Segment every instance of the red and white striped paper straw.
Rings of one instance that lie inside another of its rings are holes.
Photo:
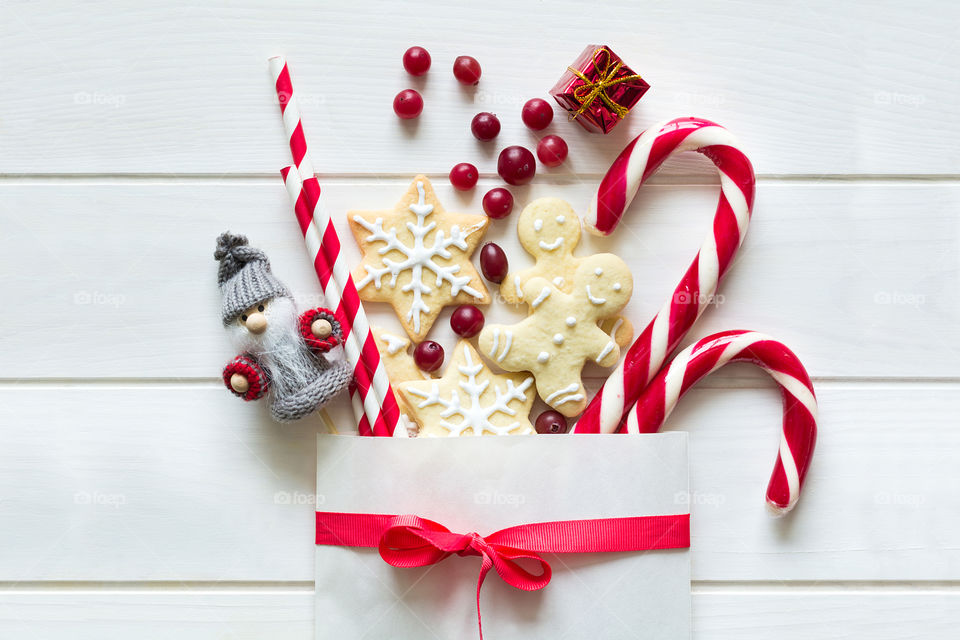
[[[590,403],[572,431],[576,433],[616,432],[620,426],[623,416],[713,299],[720,279],[731,265],[747,231],[754,197],[755,178],[751,163],[728,131],[715,123],[697,118],[681,118],[650,128],[631,142],[619,155],[603,179],[584,226],[592,232],[607,235],[614,230],[642,184],[674,153],[690,150],[701,152],[713,161],[720,173],[721,193],[711,232],[670,298],[627,351],[624,361],[611,373],[604,385]]]
[[[356,332],[356,322],[351,322],[349,299],[341,290],[333,276],[324,247],[324,240],[311,213],[310,202],[307,193],[319,187],[315,177],[303,182],[293,166],[284,168],[281,172],[284,182],[294,206],[297,219],[304,237],[305,243],[325,296],[327,305],[333,308],[335,316],[341,324],[344,334],[343,345],[347,359],[354,365],[355,384],[351,389],[354,412],[358,423],[358,432],[362,435],[388,435],[383,410],[372,390],[372,371],[364,364],[362,347]]]
[[[749,331],[726,331],[706,337],[679,353],[645,389],[628,415],[626,423],[626,433],[653,433],[659,430],[684,393],[704,377],[731,362],[751,362],[766,371],[779,385],[783,399],[783,424],[777,460],[767,488],[767,502],[777,515],[788,512],[797,502],[816,444],[818,407],[812,382],[798,357],[785,345],[766,335]]]
[[[320,187],[307,154],[307,147],[302,124],[287,65],[282,57],[270,58],[270,65],[296,170],[288,167],[281,172],[295,209],[310,257],[329,304],[335,307],[335,314],[343,327],[345,352],[354,369],[355,381],[353,407],[357,414],[358,430],[363,435],[406,436],[406,428],[402,424],[399,409],[353,280],[342,256],[339,236],[331,220],[320,204]],[[363,409],[361,418],[358,410],[361,405]]]

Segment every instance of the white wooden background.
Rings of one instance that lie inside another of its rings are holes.
[[[312,633],[312,523],[316,420],[278,427],[262,409],[233,399],[216,378],[232,351],[219,322],[213,244],[225,228],[245,232],[271,255],[278,275],[309,297],[317,292],[277,171],[289,160],[265,60],[277,52],[288,55],[331,211],[392,206],[415,171],[430,174],[449,208],[477,212],[481,193],[495,184],[495,153],[472,140],[467,123],[477,110],[495,110],[505,125],[497,144],[536,144],[518,120],[521,102],[544,93],[586,43],[607,42],[651,82],[653,88],[626,122],[608,137],[590,136],[558,117],[550,128],[571,144],[569,163],[515,192],[521,204],[538,195],[561,195],[582,209],[605,167],[628,139],[656,120],[684,115],[708,116],[732,129],[750,153],[760,178],[753,226],[716,306],[706,314],[692,337],[727,328],[753,328],[781,337],[802,357],[816,381],[822,418],[820,442],[801,504],[786,520],[769,519],[761,500],[778,439],[779,401],[771,384],[746,366],[715,376],[689,395],[668,426],[691,431],[695,638],[953,638],[960,623],[960,302],[960,163],[958,9],[954,3],[734,2],[539,2],[482,2],[459,8],[415,2],[230,2],[230,8],[177,1],[121,4],[7,1],[0,10],[0,413],[0,638],[310,638]],[[634,205],[628,225],[610,241],[587,244],[615,250],[631,261],[637,283],[628,315],[642,327],[675,284],[709,226],[717,191],[710,164],[694,156],[669,163]],[[410,85],[423,89],[427,107],[418,122],[399,124],[390,109],[393,94]],[[411,81],[401,69],[400,54],[413,43],[428,46],[435,65],[426,81]],[[444,176],[459,161],[476,162],[485,176],[475,193],[455,194]],[[457,54],[473,54],[484,65],[478,89],[461,90],[448,69]],[[509,221],[494,224],[490,235],[523,264]]]

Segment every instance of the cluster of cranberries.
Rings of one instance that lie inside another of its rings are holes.
[[[402,119],[412,119],[419,116],[423,108],[423,99],[420,93],[413,89],[402,90],[394,99],[393,106],[396,115]],[[422,76],[427,73],[431,65],[431,57],[428,51],[422,47],[415,46],[408,49],[403,55],[403,65],[406,71],[413,76]],[[469,56],[458,56],[455,61],[453,67],[453,73],[459,82],[466,85],[477,85],[481,75],[481,69],[477,60]]]
[[[518,186],[528,184],[536,175],[536,160],[530,149],[515,145],[507,147],[500,152],[497,164],[497,171],[501,178],[510,185]],[[521,112],[521,119],[528,128],[537,131],[545,129],[553,120],[553,109],[546,100],[535,98],[525,102]],[[547,135],[537,144],[536,155],[540,162],[547,167],[555,167],[565,162],[569,148],[559,135]],[[411,119],[419,116],[423,108],[423,98],[415,89],[404,89],[394,99],[393,108],[399,118]],[[481,141],[491,141],[497,137],[502,126],[495,113],[481,112],[472,119],[470,127],[474,137]],[[494,189],[485,196],[483,202],[485,212],[492,218],[503,218],[511,212],[513,203],[511,195],[504,189]],[[479,62],[470,56],[459,56],[454,61],[453,74],[461,84],[473,86],[479,83],[482,71]],[[424,76],[432,65],[429,52],[422,47],[415,46],[408,49],[403,56],[403,65],[406,71],[414,76]],[[461,163],[454,166],[449,175],[450,182],[456,189],[466,191],[475,188],[479,175],[477,168],[469,163]]]
[[[513,145],[503,149],[498,156],[497,173],[507,183],[514,186],[526,185],[536,174],[536,160],[532,152],[523,146]],[[472,338],[482,330],[485,320],[483,312],[474,305],[457,306],[450,319],[451,329],[461,338]],[[496,243],[484,244],[480,253],[481,270],[486,280],[500,284],[508,273],[508,263],[505,253]],[[525,102],[521,112],[521,119],[530,130],[539,131],[548,127],[553,118],[553,109],[546,100],[535,98]],[[547,167],[556,167],[564,162],[568,154],[567,143],[558,135],[547,135],[537,144],[536,155],[540,162]],[[483,210],[490,218],[503,219],[512,212],[514,201],[511,192],[499,186],[487,192],[482,199]],[[444,360],[444,349],[436,341],[422,341],[415,349],[413,356],[417,366],[424,371],[433,372],[440,369]],[[424,105],[422,95],[414,89],[405,89],[394,97],[393,109],[400,119],[413,119],[421,114]],[[494,140],[500,134],[501,124],[495,113],[482,112],[475,115],[469,126],[474,137],[481,142]],[[482,73],[479,61],[469,56],[459,56],[454,60],[453,73],[460,84],[474,86],[478,84]],[[403,67],[412,76],[424,76],[432,64],[428,50],[414,45],[403,54]],[[479,172],[475,164],[459,163],[450,170],[449,179],[453,187],[462,191],[473,189],[478,182]],[[558,411],[548,410],[538,416],[534,425],[538,433],[563,433],[567,431],[566,419]]]

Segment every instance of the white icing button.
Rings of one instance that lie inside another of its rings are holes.
[[[614,291],[620,291],[622,288],[621,284],[618,282],[616,283],[614,283],[612,287]]]
[[[543,220],[541,219],[536,219],[533,225],[534,229],[538,232],[542,230],[543,226]]]
[[[554,344],[558,345],[562,345],[564,341],[564,337],[561,333],[557,333],[553,336],[553,340]]]
[[[540,352],[537,358],[538,362],[541,363],[545,363],[549,360],[550,356],[547,352]]]
[[[553,279],[553,283],[558,287],[562,287],[565,281],[563,277],[558,276]]]
[[[565,321],[566,325],[569,327],[573,327],[576,325],[577,321],[575,317],[573,316],[568,316]]]
[[[603,272],[602,268],[597,267],[594,273],[598,277],[602,276]]]
[[[566,219],[564,215],[560,215],[556,217],[556,222],[559,224],[564,224]]]

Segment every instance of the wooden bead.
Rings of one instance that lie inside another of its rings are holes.
[[[311,332],[315,337],[323,339],[331,335],[332,331],[332,327],[330,322],[324,319],[316,319],[311,326]]]
[[[249,315],[245,323],[246,328],[252,333],[260,335],[267,329],[267,320],[265,314],[258,312],[256,312]]]
[[[238,373],[231,375],[230,384],[234,391],[238,393],[246,393],[250,387],[249,382],[245,376]]]

